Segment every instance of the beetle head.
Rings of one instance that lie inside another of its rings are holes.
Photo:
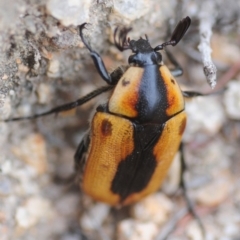
[[[158,64],[162,61],[162,57],[160,53],[154,50],[151,46],[148,40],[147,36],[146,35],[146,39],[140,38],[140,39],[136,41],[134,40],[130,40],[128,44],[129,45],[129,49],[131,49],[133,53],[129,58],[128,60],[129,64],[133,64],[139,66],[153,65]]]
[[[130,56],[128,60],[129,64],[133,64],[139,66],[143,66],[155,64],[159,64],[162,60],[162,58],[161,54],[153,49],[149,43],[147,35],[145,35],[145,39],[141,38],[141,36],[139,40],[130,40],[130,38],[127,38],[127,35],[130,30],[131,32],[131,28],[123,28],[119,30],[118,38],[117,40],[117,35],[118,29],[117,27],[114,33],[114,39],[116,47],[121,51],[128,50],[128,49],[132,50],[133,54]]]
[[[189,17],[185,17],[187,18],[182,19],[175,28],[172,34],[170,41],[168,41],[159,45],[154,48],[152,48],[148,40],[147,35],[145,35],[146,39],[141,38],[137,41],[133,40],[129,40],[131,39],[127,37],[128,32],[131,31],[131,28],[124,28],[120,29],[116,28],[114,34],[114,41],[117,48],[121,51],[127,50],[128,49],[132,50],[133,54],[129,57],[129,64],[134,64],[140,66],[153,65],[158,64],[162,61],[162,57],[160,53],[157,51],[163,50],[165,46],[170,45],[174,46],[179,42],[186,32],[189,27],[191,23],[191,19]],[[118,35],[118,40],[117,38]]]

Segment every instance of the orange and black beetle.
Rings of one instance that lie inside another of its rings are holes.
[[[121,51],[129,49],[134,53],[128,58],[129,66],[125,72],[121,72],[119,68],[110,75],[107,72],[101,57],[88,45],[83,36],[84,24],[80,26],[80,35],[83,42],[90,52],[96,67],[102,78],[110,85],[116,85],[107,103],[97,107],[96,112],[91,123],[90,130],[86,137],[80,144],[75,156],[75,162],[78,169],[84,167],[81,184],[82,189],[95,200],[102,201],[112,205],[123,205],[130,204],[139,200],[158,189],[166,175],[174,156],[179,148],[186,123],[186,114],[184,110],[184,97],[181,90],[170,71],[162,62],[162,56],[158,51],[167,45],[176,45],[186,32],[191,22],[190,18],[186,16],[177,26],[172,35],[171,40],[154,48],[151,47],[147,37],[134,41],[126,37],[130,29],[121,29],[117,40],[117,28],[114,35],[115,44]]]
[[[152,48],[148,40],[147,36],[136,41],[127,39],[127,34],[131,29],[115,30],[114,37],[116,47],[121,51],[129,49],[134,53],[128,59],[129,65],[124,71],[120,67],[109,75],[99,54],[93,51],[82,35],[85,24],[80,26],[80,36],[83,42],[88,49],[99,73],[109,86],[104,86],[73,102],[57,107],[46,112],[28,117],[11,119],[5,121],[15,121],[23,119],[30,119],[71,109],[81,105],[103,92],[114,89],[107,103],[98,106],[92,121],[90,129],[80,144],[75,155],[75,164],[77,173],[81,173],[81,188],[94,199],[114,205],[127,205],[139,200],[158,189],[162,182],[180,145],[186,122],[186,114],[184,110],[184,97],[203,95],[196,92],[182,92],[174,78],[182,73],[181,68],[171,55],[167,52],[169,58],[177,68],[171,72],[162,62],[162,55],[158,52],[168,45],[175,46],[181,39],[191,24],[191,20],[188,16],[178,23],[169,41]]]

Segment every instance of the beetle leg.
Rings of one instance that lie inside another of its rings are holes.
[[[201,96],[211,96],[216,94],[220,94],[224,92],[226,89],[227,88],[223,88],[223,89],[207,93],[203,93],[192,91],[182,91],[183,96],[186,98],[191,98]]]
[[[175,58],[167,48],[165,48],[165,51],[167,56],[172,64],[174,65],[175,69],[170,70],[172,75],[175,77],[181,76],[183,74],[183,70],[182,68]]]
[[[128,67],[129,69],[129,66],[121,66],[117,68],[110,74],[112,80],[114,84],[115,86],[126,71]]]
[[[194,218],[195,218],[199,225],[203,235],[203,236],[205,240],[205,229],[201,220],[195,210],[192,202],[189,197],[187,192],[187,188],[184,179],[184,174],[187,169],[187,166],[185,161],[184,152],[184,147],[182,141],[179,148],[180,154],[181,167],[180,182],[180,186],[183,190],[184,197],[187,204],[188,210]]]
[[[90,51],[90,54],[93,60],[95,66],[98,72],[104,81],[105,81],[110,85],[114,85],[113,81],[112,81],[111,77],[108,73],[106,69],[105,65],[102,59],[98,53],[94,51]]]
[[[93,91],[81,98],[73,102],[68,103],[54,108],[42,113],[33,115],[31,116],[23,117],[19,117],[8,119],[2,120],[5,122],[16,121],[29,119],[33,119],[44,116],[69,110],[77,107],[84,104],[85,103],[99,95],[104,92],[109,91],[115,86],[108,86],[108,85],[99,88]]]
[[[204,94],[199,92],[191,91],[182,91],[183,96],[186,98],[191,98],[201,96],[205,96],[210,95],[212,94]]]
[[[74,160],[75,166],[74,166],[76,173],[79,173],[80,171],[80,176],[83,171],[83,170],[85,163],[84,158],[85,160],[84,155],[87,151],[90,141],[89,134],[89,130],[84,136],[83,138],[78,146],[77,150],[74,156]]]
[[[86,23],[85,23],[79,26],[79,34],[81,38],[82,41],[89,51],[92,58],[95,66],[98,72],[104,81],[105,81],[110,85],[114,85],[116,84],[115,79],[112,79],[112,75],[107,72],[105,65],[101,57],[98,53],[93,50],[92,49],[85,39],[83,35],[83,30],[85,27]]]

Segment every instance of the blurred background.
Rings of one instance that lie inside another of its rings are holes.
[[[105,84],[97,72],[87,51],[80,39],[77,26],[85,22],[89,23],[84,33],[94,50],[100,53],[109,72],[121,65],[126,65],[130,51],[120,53],[113,44],[113,32],[116,26],[130,26],[134,29],[129,34],[130,38],[136,39],[147,34],[152,47],[169,40],[174,27],[181,19],[189,15],[193,22],[186,34],[177,46],[168,48],[184,69],[184,75],[176,79],[183,89],[215,94],[205,97],[198,97],[186,102],[188,117],[187,129],[184,136],[185,152],[188,170],[185,176],[189,195],[192,200],[206,230],[206,239],[240,240],[240,1],[230,0],[199,1],[195,0],[140,0],[106,1],[74,0],[28,0],[0,0],[0,119],[6,119],[12,117],[31,115],[74,100]],[[5,240],[49,239],[54,240],[77,240],[81,239],[98,240],[117,240],[188,239],[199,240],[203,239],[199,226],[194,218],[188,214],[182,192],[178,187],[179,177],[179,160],[177,156],[161,191],[132,206],[115,210],[104,204],[94,202],[80,191],[78,183],[62,183],[61,179],[67,179],[73,172],[73,155],[84,133],[88,128],[90,119],[99,102],[106,102],[108,94],[102,95],[75,110],[34,120],[8,123],[0,122],[0,239]],[[164,63],[171,67],[163,51]]]

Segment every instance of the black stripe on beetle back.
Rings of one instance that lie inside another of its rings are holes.
[[[146,187],[150,180],[154,172],[157,163],[154,155],[153,154],[153,149],[160,137],[164,128],[164,124],[160,125],[154,124],[145,124],[147,125],[134,124],[134,148],[133,152],[120,162],[118,166],[117,171],[111,185],[111,191],[116,194],[120,195],[121,201],[122,203],[130,194],[142,191]]]
[[[167,89],[164,81],[159,69],[160,65],[149,65],[144,67],[144,70],[139,88],[138,98],[138,102],[135,107],[138,113],[136,121],[140,123],[153,123],[160,124],[166,122],[169,118],[166,113],[166,109],[168,108],[168,100]]]

